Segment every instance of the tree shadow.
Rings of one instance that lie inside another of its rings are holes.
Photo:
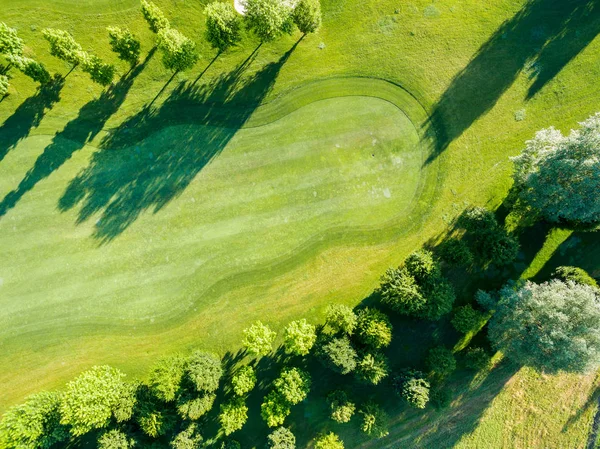
[[[59,201],[59,209],[64,212],[80,204],[77,223],[81,223],[99,213],[93,236],[102,244],[106,244],[122,233],[145,211],[149,209],[156,213],[184,190],[207,164],[221,152],[272,89],[279,72],[296,47],[297,43],[278,60],[267,65],[249,77],[243,75],[253,60],[255,53],[231,72],[223,75],[214,82],[200,86],[184,82],[175,87],[164,102],[156,108],[146,107],[110,132],[100,144],[100,150],[93,155],[90,164],[72,180]],[[176,135],[159,131],[178,124]]]
[[[52,81],[39,87],[34,95],[28,98],[22,103],[18,107],[12,115],[6,119],[0,128],[0,161],[2,161],[9,151],[16,147],[20,141],[28,137],[32,129],[38,127],[45,114],[60,100],[60,93],[64,85],[64,79],[59,76],[55,76]]]
[[[532,97],[570,61],[589,44],[600,31],[600,4],[594,0],[531,0],[513,17],[505,22],[477,52],[468,65],[455,76],[450,85],[435,106],[428,122],[428,132],[437,135],[437,147],[425,163],[431,163],[456,139],[462,135],[476,120],[491,110],[502,95],[513,83],[523,70],[528,70],[533,81],[527,97]]]
[[[5,215],[9,210],[13,208],[24,195],[31,190],[41,181],[49,176],[71,158],[74,153],[81,149],[98,135],[105,125],[108,119],[119,109],[126,97],[136,77],[144,68],[152,56],[152,51],[146,58],[144,62],[135,67],[128,75],[121,78],[118,82],[101,93],[100,97],[84,105],[80,110],[77,117],[66,124],[63,130],[56,133],[51,143],[47,146],[21,181],[17,188],[7,194],[0,203],[0,217]]]

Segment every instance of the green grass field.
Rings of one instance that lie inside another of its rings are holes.
[[[36,91],[34,84],[15,72],[9,95],[0,104],[0,322],[0,411],[43,388],[55,388],[91,365],[108,363],[138,377],[161,355],[203,346],[224,353],[239,348],[242,328],[259,318],[280,330],[289,320],[304,316],[319,323],[325,306],[333,301],[356,305],[371,293],[383,271],[426,242],[443,235],[448,224],[468,205],[500,206],[510,186],[510,160],[537,129],[552,125],[566,131],[598,109],[600,7],[597,2],[548,0],[441,1],[323,0],[324,25],[318,33],[300,40],[298,34],[261,46],[248,35],[240,46],[216,58],[202,38],[204,1],[157,0],[175,26],[198,42],[203,57],[194,70],[173,77],[163,69],[135,0],[3,0],[1,20],[18,29],[29,54],[42,60],[51,71],[66,74],[70,68],[50,56],[40,30],[48,26],[68,29],[85,48],[118,65],[121,76],[110,90],[102,90],[77,69],[50,91]],[[344,436],[348,446],[584,448],[595,408],[589,399],[599,383],[595,376],[544,376],[502,365],[483,379],[456,379],[457,396],[450,411],[419,414],[399,408],[390,440],[371,443],[351,432]],[[598,233],[567,233],[535,228],[522,235],[527,265],[524,276],[541,279],[560,263],[578,264],[598,276]],[[126,25],[142,37],[144,62],[130,73],[108,50],[106,25]],[[525,111],[525,120],[516,120],[517,111]],[[409,337],[414,346],[429,344]]]

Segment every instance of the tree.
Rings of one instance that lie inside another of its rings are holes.
[[[341,304],[330,304],[326,310],[326,323],[336,332],[340,332],[351,336],[355,329],[357,321],[357,317],[352,308]]]
[[[269,434],[267,438],[268,442],[267,445],[268,449],[296,449],[296,439],[293,433],[287,428],[283,427],[279,427],[270,434]]]
[[[479,347],[475,347],[467,349],[465,357],[465,366],[470,369],[477,370],[488,368],[491,364],[491,357],[483,348]]]
[[[266,325],[262,324],[262,322],[258,321],[249,328],[244,330],[244,335],[243,344],[251,354],[258,355],[267,355],[272,349],[272,345],[277,334]]]
[[[83,51],[81,45],[77,43],[71,34],[67,31],[56,29],[44,29],[42,32],[43,37],[50,43],[50,54],[74,66],[78,66],[79,64],[83,63],[87,56],[86,52]]]
[[[208,4],[205,9],[206,19],[206,27],[205,36],[207,40],[213,48],[217,49],[221,52],[238,43],[241,39],[240,32],[240,17],[231,3],[225,3],[218,0]]]
[[[298,368],[287,368],[282,370],[280,376],[273,382],[274,390],[278,392],[290,405],[295,405],[304,400],[310,391],[311,381],[310,375],[305,371]]]
[[[358,380],[365,383],[369,383],[377,386],[383,379],[389,375],[389,369],[387,359],[382,353],[377,352],[375,353],[366,353],[362,359],[358,363],[355,373]]]
[[[577,267],[565,266],[561,266],[556,268],[552,275],[552,277],[560,280],[564,282],[571,281],[579,284],[586,285],[596,288],[598,287],[596,280],[589,275],[586,271],[581,268]]]
[[[162,30],[170,28],[170,24],[168,20],[163,13],[153,2],[145,0],[141,0],[141,8],[144,19],[146,20],[152,32],[158,33]]]
[[[434,279],[439,277],[441,271],[438,263],[434,260],[432,252],[427,250],[418,250],[410,254],[405,261],[405,267],[418,283],[422,285],[428,283],[432,278]]]
[[[256,380],[257,380],[255,371],[250,365],[245,365],[238,370],[232,379],[232,385],[234,393],[239,396],[243,396],[253,390],[256,384]]]
[[[177,434],[171,442],[170,445],[172,449],[195,449],[199,448],[202,441],[202,437],[199,432],[197,424],[192,423],[185,429]]]
[[[413,408],[424,409],[429,400],[429,396],[430,384],[425,379],[419,378],[412,378],[403,383],[402,396]]]
[[[115,429],[111,429],[103,433],[98,440],[98,449],[129,449],[135,447],[135,440],[131,438],[125,433],[119,430]]]
[[[464,266],[469,266],[474,262],[473,254],[463,239],[455,238],[450,238],[443,242],[440,248],[440,252],[442,259],[451,265]]]
[[[94,429],[99,429],[107,427],[113,417],[119,422],[124,422],[131,418],[135,401],[135,391],[132,385],[128,384],[124,381],[125,374],[109,366],[96,366],[84,372],[74,380],[68,383],[66,390],[62,398],[60,409],[62,424],[71,426],[71,433],[76,436],[82,435]]]
[[[8,94],[9,83],[9,79],[7,76],[0,74],[0,98],[2,98]]]
[[[369,401],[363,406],[359,412],[362,416],[361,430],[368,435],[377,438],[383,438],[389,434],[388,425],[389,418],[379,405],[372,401]]]
[[[27,398],[23,404],[12,407],[5,413],[0,423],[0,447],[11,449],[49,449],[54,445],[67,439],[69,434],[67,428],[60,424],[60,412],[61,394],[54,392],[40,392]]]
[[[151,370],[149,376],[149,385],[156,397],[163,401],[168,402],[174,401],[178,392],[183,375],[184,375],[185,361],[184,357],[178,355],[160,360]]]
[[[443,346],[439,346],[429,350],[425,363],[428,369],[436,375],[444,377],[452,373],[456,368],[456,360],[451,350]]]
[[[475,309],[469,304],[458,308],[455,313],[451,321],[452,325],[457,331],[465,334],[471,331],[476,330],[480,327],[485,320],[486,316],[485,314]]]
[[[318,353],[320,359],[324,364],[340,374],[347,374],[351,372],[356,368],[358,356],[349,339],[345,336],[340,338],[335,338],[320,347]]]
[[[350,421],[356,410],[355,404],[349,400],[348,395],[343,390],[336,390],[328,395],[327,399],[331,412],[330,416],[333,421],[340,423],[346,423]]]
[[[337,435],[332,432],[323,435],[319,437],[315,440],[314,447],[316,449],[344,449],[344,445],[341,439]]]
[[[389,268],[381,278],[378,290],[381,298],[381,302],[389,307],[396,312],[405,315],[416,316],[420,314],[426,306],[427,300],[423,295],[415,279],[404,266],[396,269]]]
[[[42,84],[48,83],[51,79],[51,76],[42,64],[30,58],[18,55],[9,55],[7,58],[9,63],[13,65],[24,74],[33,80]]]
[[[362,343],[373,348],[378,349],[386,347],[391,343],[392,337],[392,326],[387,315],[376,309],[365,308],[358,312],[356,338]]]
[[[16,29],[8,27],[4,22],[0,22],[0,54],[9,55],[22,55],[24,43],[18,36]]]
[[[245,404],[242,398],[238,398],[221,405],[221,411],[219,417],[220,424],[226,436],[234,432],[242,428],[246,422],[248,417],[248,408]]]
[[[320,27],[322,19],[321,14],[320,0],[299,0],[294,7],[293,16],[294,23],[303,34],[313,33]]]
[[[136,65],[139,60],[141,42],[127,29],[121,29],[123,28],[108,26],[107,30],[109,37],[109,43],[112,51],[116,53],[120,59],[128,63],[132,66]]]
[[[259,39],[263,42],[268,42],[276,39],[285,33],[291,33],[293,26],[292,11],[288,3],[280,0],[243,0],[243,4],[245,11],[245,19],[247,28],[254,32]]]
[[[216,396],[215,394],[204,394],[199,397],[190,395],[189,393],[186,393],[179,396],[177,403],[177,410],[180,416],[185,419],[196,420],[203,416],[212,409]]]
[[[191,381],[198,392],[205,392],[212,393],[218,389],[220,380],[223,374],[220,358],[213,354],[201,351],[195,351],[187,360],[185,371],[187,378]]]
[[[241,446],[239,442],[235,440],[231,439],[225,439],[221,444],[220,449],[241,449]]]
[[[184,71],[192,67],[198,61],[199,56],[196,50],[196,44],[177,30],[169,28],[166,28],[159,31],[158,36],[158,47],[163,53],[162,63],[166,68],[175,72]]]
[[[552,127],[539,131],[532,140],[527,141],[522,154],[511,159],[514,163],[514,180],[521,199],[536,210],[547,220],[551,222],[563,221],[588,224],[600,222],[600,198],[597,194],[600,188],[600,113],[596,113],[580,124],[579,129],[573,131],[566,137],[558,130]]]
[[[175,411],[155,396],[154,391],[149,387],[142,384],[138,389],[136,397],[136,404],[134,412],[134,418],[137,423],[144,434],[154,439],[167,434],[174,430],[178,420]]]
[[[114,65],[105,63],[98,57],[94,55],[89,55],[83,60],[82,65],[83,71],[89,74],[91,79],[95,82],[103,86],[109,85],[113,80],[115,73],[115,69]]]
[[[488,335],[494,347],[516,362],[550,372],[562,371],[583,372],[593,369],[600,365],[600,302],[597,291],[593,287],[577,284],[569,280],[565,283],[558,280],[540,284],[529,282],[518,288],[504,287],[501,291],[500,299],[496,307],[496,312],[490,321]]]
[[[303,356],[308,354],[315,343],[316,339],[316,327],[308,323],[306,319],[299,320],[293,321],[285,328],[284,339],[285,348],[287,352],[296,355]]]
[[[261,415],[269,427],[274,427],[282,425],[285,419],[291,413],[290,405],[281,394],[274,390],[273,389],[265,398],[261,406]]]

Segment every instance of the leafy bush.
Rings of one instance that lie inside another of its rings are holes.
[[[287,428],[283,427],[279,427],[270,434],[269,434],[267,438],[268,442],[267,445],[268,449],[295,449],[296,445],[296,439],[293,433]]]
[[[304,400],[310,391],[311,381],[310,375],[305,371],[298,368],[287,368],[282,370],[282,372],[278,378],[273,382],[274,390],[278,392],[290,405],[295,405]]]
[[[198,392],[207,392],[212,393],[218,389],[220,380],[222,376],[223,372],[220,358],[213,354],[201,351],[195,351],[187,360],[185,371],[187,378],[191,381]]]
[[[309,353],[316,341],[316,327],[308,323],[306,319],[299,320],[293,321],[285,328],[284,341],[285,347],[287,352],[296,355],[303,356],[309,354]]]
[[[392,326],[387,315],[376,309],[365,308],[358,312],[356,338],[362,343],[373,348],[378,349],[388,346],[391,342],[392,338]]]
[[[378,352],[374,353],[366,353],[362,359],[358,363],[355,373],[358,380],[365,383],[377,385],[389,374],[389,370],[387,358],[381,353]]]
[[[356,408],[354,403],[350,401],[346,393],[340,390],[336,390],[328,395],[327,400],[331,410],[330,418],[339,423],[346,423],[350,421],[355,412]]]
[[[539,284],[528,282],[520,287],[512,288],[508,286],[501,290],[501,298],[496,307],[496,311],[490,321],[488,335],[495,348],[501,351],[509,358],[516,362],[550,372],[564,371],[583,372],[597,368],[600,364],[600,306],[597,290],[591,286],[553,280],[547,283]]]
[[[231,3],[225,3],[218,0],[208,4],[205,9],[206,21],[206,26],[205,37],[212,47],[222,51],[236,44],[240,41],[240,17]]]
[[[242,398],[238,398],[221,405],[221,411],[219,417],[220,424],[226,436],[242,428],[246,422],[248,417],[247,413],[249,408],[245,404]]]
[[[552,277],[560,280],[564,282],[571,281],[583,285],[588,285],[597,288],[598,286],[596,280],[589,275],[586,271],[581,268],[577,267],[567,266],[561,266],[556,268],[552,275]]]
[[[273,389],[265,398],[261,406],[261,415],[269,427],[274,427],[282,425],[285,419],[291,413],[289,402],[279,393]]]
[[[429,370],[435,374],[441,376],[446,376],[452,373],[456,368],[456,360],[452,351],[442,346],[440,346],[429,350],[426,360],[426,365]]]
[[[462,239],[454,238],[450,238],[443,243],[440,248],[440,255],[448,264],[455,265],[470,266],[473,262],[473,255],[467,244]]]
[[[376,403],[369,401],[363,406],[359,412],[362,416],[361,430],[368,435],[377,438],[383,438],[389,434],[388,425],[389,418],[385,412]]]
[[[316,439],[314,445],[314,449],[344,449],[344,444],[337,435],[332,432],[321,436]]]
[[[484,313],[474,309],[470,304],[457,309],[451,322],[453,326],[457,331],[465,334],[478,328],[482,324],[486,317]]]
[[[272,345],[277,334],[266,325],[262,324],[262,322],[258,321],[249,328],[244,330],[244,335],[243,344],[251,354],[260,355],[267,355],[272,349]]]
[[[318,354],[321,361],[333,370],[341,374],[347,374],[351,372],[356,368],[358,356],[350,341],[346,336],[341,338],[335,338],[324,344],[319,349]]]
[[[129,449],[134,447],[136,443],[134,439],[128,437],[128,435],[121,431],[116,429],[112,429],[103,433],[98,440],[98,449]]]
[[[467,350],[465,356],[465,366],[470,369],[477,370],[484,369],[490,366],[491,362],[491,358],[489,354],[482,348],[478,347],[474,347]]]
[[[256,384],[257,379],[255,371],[250,365],[245,365],[238,370],[232,379],[232,385],[234,393],[239,396],[243,396],[253,390]]]
[[[356,315],[350,307],[340,304],[332,304],[327,307],[326,314],[326,323],[336,332],[344,333],[347,335],[352,335],[356,327],[357,321]]]

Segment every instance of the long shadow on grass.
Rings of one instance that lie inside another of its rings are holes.
[[[41,181],[49,176],[71,158],[74,153],[80,150],[89,142],[94,139],[103,128],[110,117],[119,109],[126,97],[136,77],[143,69],[154,53],[150,52],[144,62],[138,65],[115,84],[106,89],[98,98],[84,105],[80,110],[77,117],[66,124],[63,130],[55,135],[51,143],[47,146],[20,183],[17,188],[7,194],[0,203],[0,217],[5,215],[9,210],[13,208],[24,195],[30,191]]]
[[[593,40],[600,31],[600,2],[593,0],[531,0],[513,17],[504,23],[477,52],[469,64],[457,74],[434,108],[429,121],[429,130],[437,135],[437,148],[427,161],[431,162],[478,119],[491,110],[502,95],[513,83],[523,70],[528,70],[532,83],[528,95],[529,99],[541,89]]]
[[[77,223],[81,223],[99,213],[93,236],[103,244],[110,242],[124,231],[146,210],[157,212],[183,191],[205,166],[223,150],[272,88],[280,70],[296,47],[297,43],[277,61],[267,65],[250,77],[245,76],[245,70],[252,61],[255,53],[233,71],[206,85],[196,85],[184,82],[175,87],[163,103],[155,108],[147,107],[112,131],[102,142],[100,151],[94,154],[89,165],[72,180],[59,202],[59,210],[66,211],[80,204]],[[176,128],[161,133],[164,128],[177,126]]]
[[[6,119],[0,128],[0,161],[22,140],[28,136],[33,128],[37,127],[45,115],[60,99],[60,92],[64,85],[64,78],[56,76],[51,82],[39,87],[35,94],[21,103],[12,115]]]

